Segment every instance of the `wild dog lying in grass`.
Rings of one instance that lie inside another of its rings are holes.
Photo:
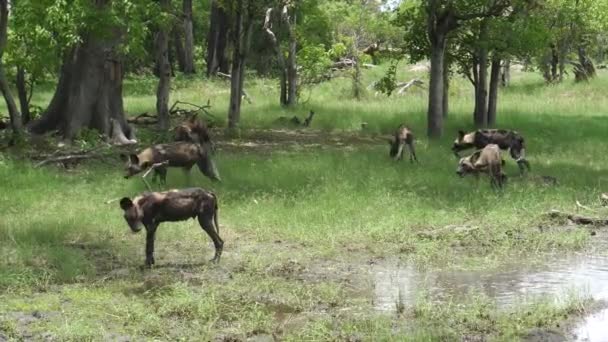
[[[154,256],[154,243],[156,230],[161,222],[168,222],[183,221],[196,217],[201,227],[213,241],[215,248],[215,255],[211,262],[219,262],[222,253],[224,241],[219,237],[218,212],[218,202],[215,194],[200,188],[179,189],[162,192],[147,192],[132,199],[125,197],[120,200],[120,206],[124,212],[124,217],[133,233],[141,231],[141,224],[146,230],[145,264],[149,267],[155,263]]]
[[[154,173],[153,180],[159,175],[161,184],[166,184],[167,167],[181,167],[189,174],[191,168],[195,163],[204,175],[213,180],[220,181],[220,176],[207,148],[203,145],[184,142],[176,142],[172,143],[155,145],[147,148],[136,154],[132,154],[128,157],[124,154],[120,156],[126,163],[126,179],[145,170],[153,169]]]
[[[498,145],[500,149],[505,150],[509,149],[511,157],[516,160],[521,174],[524,174],[524,165],[529,172],[530,168],[529,162],[525,159],[525,149],[524,138],[516,131],[500,129],[481,129],[468,133],[461,131],[458,132],[458,137],[454,142],[452,150],[457,157],[460,158],[459,152],[471,148],[481,149],[490,144],[494,144]]]
[[[404,146],[408,145],[407,146],[409,150],[410,162],[418,161],[415,153],[414,144],[414,137],[412,131],[406,126],[402,124],[399,127],[392,138],[389,141],[390,146],[390,150],[389,154],[393,159],[398,160],[403,160],[403,152]]]
[[[482,149],[477,151],[471,155],[460,159],[457,171],[457,174],[463,177],[468,174],[473,174],[477,176],[480,173],[486,173],[490,176],[491,184],[494,187],[502,188],[508,177],[502,172],[502,166],[504,165],[504,161],[501,156],[501,152],[499,146],[496,144],[488,144]]]

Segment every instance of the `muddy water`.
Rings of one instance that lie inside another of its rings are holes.
[[[481,293],[495,299],[499,307],[509,307],[543,295],[548,295],[558,300],[575,291],[575,293],[589,295],[598,300],[608,300],[608,235],[593,237],[596,241],[591,252],[555,257],[543,265],[531,267],[524,264],[514,264],[501,270],[492,272],[482,271],[424,271],[407,264],[384,263],[373,266],[374,288],[374,305],[377,310],[389,312],[395,311],[398,303],[406,307],[411,307],[419,294],[427,293],[433,301],[441,301],[450,298],[456,301],[461,297],[472,292]],[[575,329],[574,334],[582,341],[608,341],[608,309],[588,317]]]

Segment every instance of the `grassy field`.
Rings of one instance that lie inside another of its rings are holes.
[[[19,339],[54,337],[60,340],[140,339],[147,340],[244,340],[251,337],[287,340],[448,340],[484,336],[507,341],[522,336],[532,327],[553,327],[584,310],[588,300],[578,295],[559,305],[544,297],[508,310],[498,309],[492,299],[473,293],[440,305],[425,298],[423,288],[417,304],[387,315],[373,310],[369,264],[395,256],[420,268],[493,269],[514,261],[537,263],[553,255],[585,249],[589,244],[589,230],[548,222],[543,214],[552,209],[576,211],[576,201],[595,207],[608,179],[604,174],[608,142],[605,138],[608,82],[604,73],[590,83],[575,85],[569,80],[558,86],[545,86],[538,74],[515,72],[512,87],[502,90],[498,113],[499,127],[518,129],[527,139],[532,174],[519,179],[514,161],[507,159],[508,186],[503,192],[491,191],[488,179],[459,179],[455,173],[456,160],[449,150],[457,129],[471,129],[472,91],[468,81],[457,79],[451,86],[450,114],[442,140],[430,142],[426,140],[426,92],[418,88],[403,96],[387,98],[370,93],[360,102],[349,99],[350,83],[342,77],[304,92],[309,101],[290,111],[278,107],[276,81],[255,78],[245,84],[254,103],[244,103],[240,138],[226,138],[222,131],[230,87],[226,82],[178,78],[172,87],[172,99],[196,103],[210,102],[219,127],[214,133],[220,148],[216,157],[223,183],[213,184],[195,171],[189,185],[180,171],[169,171],[168,187],[201,186],[216,191],[220,199],[220,232],[226,243],[221,265],[208,264],[213,252],[209,239],[193,221],[161,225],[157,238],[156,268],[142,272],[144,238],[130,233],[116,201],[106,205],[106,200],[135,195],[146,189],[139,179],[125,180],[117,156],[105,162],[86,162],[69,171],[54,167],[35,168],[15,150],[0,155],[0,337]],[[384,137],[403,121],[416,131],[419,164],[391,162]],[[125,107],[131,115],[154,110],[154,78],[129,79],[125,83]],[[307,131],[269,130],[278,116],[305,115],[310,108],[318,114]],[[402,65],[397,79],[426,78],[424,72]],[[560,185],[549,188],[537,180],[540,175],[556,176]],[[137,135],[147,142],[163,140],[154,133],[141,128]],[[43,107],[53,92],[44,88],[33,97]],[[365,72],[365,85],[378,78],[384,71],[380,68]]]

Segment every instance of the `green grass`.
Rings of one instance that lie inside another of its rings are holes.
[[[578,313],[583,298],[559,306],[548,300],[519,306],[511,311],[499,310],[491,299],[475,295],[440,306],[424,299],[398,316],[375,313],[370,304],[370,284],[364,272],[357,271],[371,259],[396,256],[424,268],[496,268],[511,261],[540,262],[551,255],[587,248],[589,231],[547,221],[542,214],[552,209],[576,211],[576,200],[594,207],[599,195],[604,189],[608,123],[604,117],[608,102],[604,95],[608,88],[604,73],[587,85],[568,82],[555,86],[544,86],[536,74],[515,73],[512,87],[500,91],[499,126],[522,131],[528,142],[527,154],[533,168],[531,177],[520,179],[513,161],[506,157],[509,182],[503,193],[490,190],[489,180],[456,177],[456,160],[449,150],[457,128],[471,129],[472,96],[469,82],[458,78],[451,87],[451,111],[441,141],[426,140],[426,93],[416,88],[404,96],[387,97],[370,94],[360,102],[349,99],[350,82],[343,78],[319,85],[312,91],[309,102],[291,111],[277,107],[276,80],[250,79],[245,86],[255,102],[244,105],[241,138],[236,143],[256,138],[277,144],[272,147],[221,149],[216,159],[224,183],[212,184],[193,169],[192,184],[215,190],[220,197],[220,227],[227,246],[221,265],[214,267],[205,262],[213,255],[209,239],[193,221],[162,224],[157,237],[156,269],[144,273],[138,268],[143,262],[143,236],[130,234],[116,201],[106,205],[106,200],[139,194],[145,187],[138,179],[123,180],[120,160],[84,163],[69,173],[54,167],[35,168],[16,151],[0,155],[0,282],[0,334],[17,338],[24,333],[49,332],[61,340],[99,340],[124,335],[148,339],[181,339],[276,334],[286,340],[317,340],[377,337],[381,340],[443,340],[467,336],[487,335],[498,340],[509,340],[536,326],[555,326],[565,315]],[[226,82],[177,77],[171,98],[196,103],[211,101],[213,111],[223,125],[229,90]],[[390,133],[400,122],[407,122],[417,135],[417,152],[421,164],[397,163],[388,159],[388,147],[378,136]],[[284,134],[266,132],[278,115],[305,115],[310,107],[316,111],[311,134],[300,144],[286,144]],[[130,115],[153,110],[155,79],[130,77],[125,84],[125,107]],[[48,315],[25,327],[9,318],[12,313],[39,311]],[[169,187],[187,186],[180,171],[169,171]],[[534,181],[536,175],[556,176],[560,186],[547,187]],[[43,107],[53,93],[47,85],[33,99]],[[403,64],[398,79],[426,78]],[[140,130],[137,135],[147,141],[163,140],[155,132]],[[366,71],[364,85],[382,75],[383,68]],[[215,134],[221,145],[228,140],[219,131]],[[343,264],[354,269],[336,273]],[[357,141],[361,138],[377,139],[363,144]],[[360,132],[361,122],[368,122],[366,131]],[[344,144],[336,148],[333,137]]]

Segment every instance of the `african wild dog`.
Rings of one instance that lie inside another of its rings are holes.
[[[282,126],[298,126],[309,127],[315,114],[315,112],[311,110],[309,112],[308,118],[307,116],[303,121],[297,116],[293,116],[292,118],[285,117],[287,116],[282,116],[278,118],[273,122],[276,124]]]
[[[481,149],[490,144],[497,144],[501,150],[505,150],[509,149],[511,157],[516,160],[521,174],[524,174],[524,165],[529,171],[530,169],[529,163],[525,158],[525,149],[524,138],[517,132],[512,130],[496,129],[481,129],[468,133],[461,131],[458,132],[458,137],[454,142],[452,150],[457,157],[460,158],[459,152],[471,148]]]
[[[415,153],[414,144],[414,137],[412,131],[406,126],[402,124],[399,127],[392,138],[389,141],[390,149],[389,154],[393,159],[398,160],[403,160],[403,149],[406,144],[409,150],[410,160],[413,164],[414,159],[417,163],[418,161]]]
[[[175,127],[175,134],[174,141],[180,141],[189,142],[201,144],[211,142],[211,139],[208,130],[207,126],[202,120],[198,119],[196,115],[193,115],[187,120],[181,124]]]
[[[219,237],[218,212],[218,202],[215,194],[200,188],[179,189],[162,192],[147,192],[132,199],[125,197],[120,200],[120,206],[124,212],[124,217],[133,233],[138,233],[141,229],[142,224],[146,230],[145,264],[149,267],[155,263],[154,256],[154,243],[156,230],[161,222],[168,222],[183,221],[196,217],[201,227],[213,241],[215,248],[215,255],[211,262],[219,262],[222,253],[224,241]]]
[[[137,154],[132,154],[129,156],[121,155],[121,157],[126,163],[126,172],[125,179],[148,169],[154,166],[154,179],[159,175],[161,184],[166,184],[167,167],[182,167],[188,174],[193,165],[196,164],[201,172],[209,178],[216,181],[221,181],[219,173],[206,147],[202,145],[185,142],[173,142],[175,143],[160,144],[149,147]]]
[[[477,176],[480,173],[486,173],[490,176],[491,184],[494,187],[502,188],[508,177],[503,173],[502,168],[504,161],[501,156],[501,152],[499,146],[496,144],[488,144],[482,149],[477,151],[471,155],[460,159],[456,173],[462,177],[468,174],[473,174]]]

